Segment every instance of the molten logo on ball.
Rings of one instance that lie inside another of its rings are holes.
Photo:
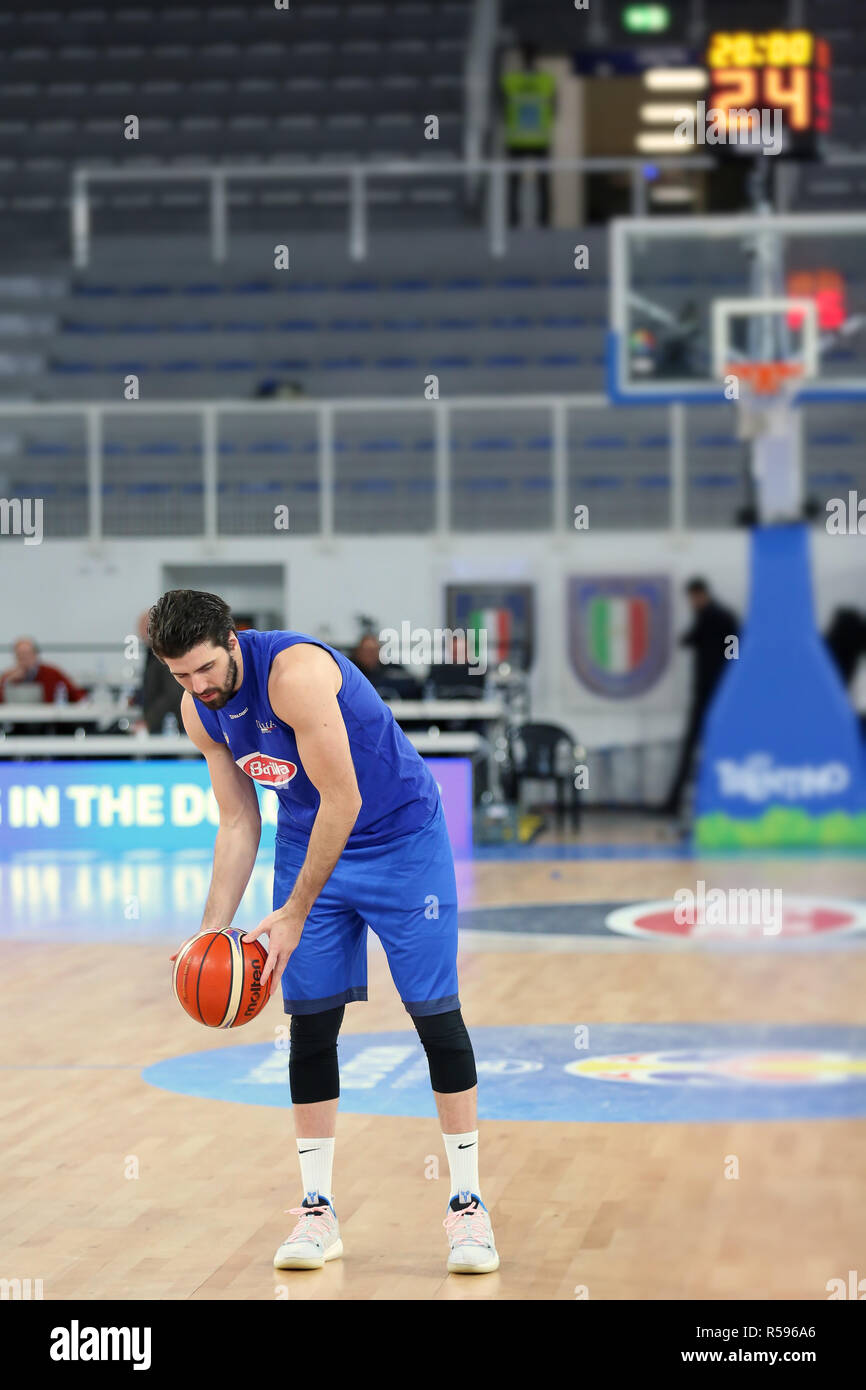
[[[262,963],[259,959],[254,959],[250,962],[252,973],[252,982],[249,987],[250,1000],[244,1012],[245,1021],[253,1017],[258,1013],[261,1002],[260,998],[262,987],[261,983]]]
[[[183,944],[175,957],[172,979],[172,989],[179,1003],[192,1018],[208,1027],[227,1028],[241,1026],[257,1016],[269,998],[273,976],[263,988],[261,977],[268,953],[258,941],[243,942],[243,933],[235,929],[202,931]]]

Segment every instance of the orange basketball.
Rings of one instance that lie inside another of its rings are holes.
[[[261,976],[267,956],[266,948],[258,941],[243,943],[243,931],[227,928],[201,932],[187,940],[180,948],[173,963],[172,990],[180,1004],[191,1017],[208,1027],[221,1028],[237,1027],[249,1022],[261,1011],[270,995],[273,976],[262,987]]]

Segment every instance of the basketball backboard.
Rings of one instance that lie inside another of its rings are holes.
[[[760,214],[756,215],[634,218],[618,219],[611,224],[610,329],[608,348],[608,391],[612,400],[623,402],[717,401],[723,398],[723,377],[736,361],[789,361],[801,378],[796,401],[866,398],[866,280],[863,276],[866,214]]]

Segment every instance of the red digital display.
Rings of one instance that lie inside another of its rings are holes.
[[[819,328],[826,332],[835,332],[843,326],[847,319],[846,291],[844,279],[840,273],[832,269],[791,272],[787,278],[787,292],[790,297],[815,299],[817,306]],[[793,311],[788,316],[789,326],[796,331],[801,325],[803,314]]]

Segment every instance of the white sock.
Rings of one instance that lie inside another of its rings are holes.
[[[461,1134],[443,1134],[450,1172],[452,1198],[458,1195],[460,1202],[470,1202],[472,1194],[481,1198],[478,1170],[478,1130]]]
[[[297,1138],[297,1145],[305,1198],[312,1203],[320,1197],[332,1198],[332,1174],[335,1138]]]

